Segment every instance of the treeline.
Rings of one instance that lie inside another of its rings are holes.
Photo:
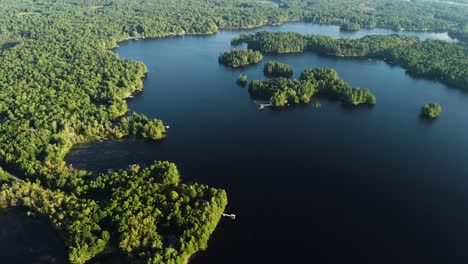
[[[24,208],[37,214],[44,215],[64,239],[71,264],[83,264],[105,250],[117,255],[124,255],[129,263],[182,263],[192,254],[207,247],[207,241],[216,226],[227,203],[226,192],[198,184],[188,185],[180,184],[180,176],[175,165],[168,162],[157,162],[143,169],[136,165],[130,166],[128,169],[103,175],[86,183],[86,190],[80,196],[70,195],[58,190],[54,191],[45,189],[38,184],[24,181],[16,181],[2,187],[0,191],[0,200],[8,206]]]
[[[433,31],[448,31],[454,34],[466,32],[468,5],[451,5],[435,1],[417,0],[408,1],[380,0],[371,1],[365,0],[304,0],[283,0],[278,8],[273,5],[252,1],[237,0],[205,1],[184,0],[180,1],[170,0],[162,2],[145,0],[141,1],[131,0],[127,1],[85,0],[77,2],[40,0],[32,1],[22,1],[6,0],[1,3],[2,20],[0,33],[16,33],[20,36],[36,38],[39,31],[53,31],[57,26],[35,29],[33,25],[59,21],[63,29],[74,29],[86,34],[91,33],[100,39],[102,44],[108,46],[114,45],[116,40],[132,37],[158,37],[170,35],[193,34],[206,34],[215,32],[222,28],[246,28],[263,25],[302,20],[325,24],[356,24],[363,28],[385,27],[400,30]]]
[[[263,58],[262,54],[260,52],[251,50],[247,50],[231,49],[232,50],[222,52],[219,56],[217,61],[221,64],[231,67],[235,68],[242,67],[252,64],[256,64],[260,62]]]
[[[277,78],[272,78],[265,80],[254,80],[249,83],[249,92],[252,97],[269,100],[270,104],[276,107],[282,107],[291,104],[309,103],[314,95],[339,100],[347,104],[353,105],[366,104],[373,105],[377,102],[375,96],[368,90],[357,87],[353,88],[343,80],[339,79],[337,72],[332,69],[305,69],[298,80],[281,77]]]
[[[246,42],[249,48],[268,53],[284,53],[310,51],[325,55],[345,57],[360,57],[373,58],[387,61],[388,63],[400,65],[409,73],[414,76],[436,79],[444,83],[464,89],[468,89],[468,46],[464,43],[451,43],[435,40],[420,41],[419,38],[394,35],[383,36],[379,35],[369,36],[358,39],[350,39],[346,38],[336,39],[331,37],[315,35],[305,35],[289,32],[272,32],[262,31],[251,35],[242,35],[233,41],[237,43]]]
[[[468,5],[457,5],[445,3],[441,1],[413,0],[409,1],[379,0],[370,1],[366,0],[339,0],[335,1],[323,0],[307,0],[303,1],[295,0],[287,1],[290,7],[294,9],[299,8],[303,11],[304,20],[324,24],[351,25],[359,25],[360,28],[390,28],[398,31],[402,30],[411,31],[434,31],[443,32],[447,31],[453,36],[458,36],[459,40],[467,41],[468,9]]]
[[[256,50],[266,53],[295,53],[302,52],[306,49],[307,43],[307,38],[299,33],[287,32],[281,32],[262,31],[252,34],[243,34],[241,33],[238,37],[234,37],[231,41],[231,45],[236,45],[242,43],[247,43],[249,49]]]
[[[461,41],[468,42],[468,25],[462,29],[458,31],[452,32],[452,31],[447,34],[450,36],[450,37]]]

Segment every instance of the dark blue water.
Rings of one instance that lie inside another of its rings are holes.
[[[190,263],[462,263],[468,263],[468,140],[468,95],[436,82],[415,79],[405,74],[404,70],[379,61],[346,59],[318,56],[311,53],[296,55],[268,56],[258,65],[238,70],[229,69],[216,63],[219,53],[230,48],[229,40],[239,32],[225,31],[212,36],[196,36],[125,42],[117,52],[121,57],[145,62],[149,70],[144,92],[129,102],[131,110],[162,119],[170,128],[165,139],[159,142],[135,141],[106,142],[76,146],[66,160],[75,167],[99,171],[123,167],[133,163],[149,163],[155,160],[169,160],[177,163],[186,183],[195,181],[226,189],[229,197],[228,212],[237,214],[237,220],[223,219],[210,241],[208,250],[197,254]],[[320,99],[321,107],[317,109],[314,104],[292,107],[279,111],[268,109],[258,112],[258,104],[250,99],[246,88],[240,88],[234,83],[239,74],[245,74],[251,79],[261,79],[263,63],[273,59],[294,66],[296,78],[306,67],[328,67],[336,69],[341,77],[354,86],[369,88],[377,96],[377,105],[372,108],[364,107],[348,108],[339,103]],[[296,31],[341,36],[338,28],[300,23],[293,23],[278,27],[267,27],[272,30]],[[443,107],[442,117],[432,122],[420,119],[419,112],[422,104],[437,100]]]
[[[63,264],[68,263],[68,258],[65,250],[65,246],[51,226],[43,219],[27,216],[25,212],[15,209],[0,209],[0,246],[1,244],[0,255],[1,263],[16,264]]]

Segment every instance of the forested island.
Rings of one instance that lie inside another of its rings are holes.
[[[441,113],[442,112],[442,108],[439,103],[435,102],[431,102],[433,103],[428,103],[424,105],[421,109],[421,116],[431,119],[437,118]]]
[[[223,52],[219,55],[218,60],[219,63],[227,66],[235,68],[242,67],[253,64],[256,64],[262,61],[263,57],[259,51],[248,50],[232,49],[231,50]]]
[[[240,74],[236,81],[236,82],[239,86],[244,87],[247,85],[248,79],[246,75]]]
[[[252,80],[249,85],[249,92],[252,97],[268,100],[273,107],[283,107],[289,104],[294,104],[309,103],[314,95],[339,100],[347,104],[354,105],[364,104],[373,105],[376,103],[376,97],[368,90],[357,87],[353,88],[344,81],[340,79],[336,71],[332,69],[306,69],[301,74],[300,78],[291,80],[283,77],[274,78],[270,78],[266,80]]]
[[[263,72],[266,77],[273,78],[281,77],[286,78],[291,78],[293,74],[293,68],[289,65],[278,62],[272,61],[267,62],[264,66]]]
[[[142,78],[148,71],[143,63],[120,58],[111,51],[119,41],[142,38],[153,38],[191,34],[212,34],[223,28],[246,28],[289,21],[304,21],[335,24],[357,23],[362,27],[380,27],[426,31],[449,31],[450,35],[462,40],[468,40],[466,8],[419,0],[407,1],[378,0],[370,2],[364,0],[331,2],[326,0],[283,0],[278,7],[250,1],[236,0],[205,1],[179,0],[155,1],[115,0],[52,1],[46,0],[5,0],[0,2],[0,164],[0,203],[4,206],[22,208],[46,219],[60,234],[66,246],[70,262],[74,264],[84,263],[105,252],[110,252],[138,263],[183,263],[189,255],[206,247],[206,242],[217,223],[226,203],[225,191],[198,184],[189,185],[181,184],[174,164],[161,162],[145,167],[133,166],[125,170],[98,175],[71,167],[64,162],[64,158],[73,145],[100,140],[124,138],[131,136],[156,140],[163,138],[165,134],[163,121],[128,112],[125,95],[143,89]],[[391,37],[399,40],[393,49],[385,49],[388,62],[394,60],[417,74],[438,75],[442,72],[443,81],[466,87],[466,63],[459,58],[466,58],[466,44],[451,44],[434,41],[422,41],[401,37]],[[350,90],[338,80],[318,80],[314,77],[303,91],[299,87],[290,102],[305,101],[315,93],[334,94],[350,102],[375,101],[363,90]],[[376,37],[357,41],[377,44],[389,37]],[[279,79],[264,81],[266,86],[271,82],[304,82],[308,80],[287,80]],[[320,87],[320,82],[337,84],[331,88]],[[325,42],[336,43],[343,41],[324,38]],[[275,85],[277,92],[281,92],[281,85]],[[278,96],[280,105],[283,94]]]
[[[180,176],[175,165],[168,162],[156,162],[148,167],[132,166],[125,170],[108,173],[81,185],[76,195],[57,190],[53,191],[46,189],[39,184],[15,179],[10,185],[4,185],[0,191],[0,201],[2,206],[12,206],[24,208],[34,213],[44,215],[64,239],[69,252],[70,263],[84,263],[104,251],[113,252],[118,251],[125,255],[129,263],[183,263],[192,254],[207,247],[208,238],[213,231],[227,203],[227,197],[224,191],[197,184],[187,185],[180,183]],[[0,180],[5,181],[5,177],[0,169]]]
[[[305,35],[289,32],[273,32],[263,31],[248,35],[243,34],[232,40],[233,45],[242,42],[246,42],[249,48],[267,53],[291,53],[309,51],[329,56],[348,57],[358,57],[371,58],[383,60],[391,64],[401,65],[410,75],[435,79],[448,84],[468,91],[468,46],[464,43],[451,43],[435,40],[429,40],[421,41],[415,37],[392,35],[383,36],[379,35],[368,36],[358,39],[350,39],[346,38],[336,39],[331,37],[315,35]]]

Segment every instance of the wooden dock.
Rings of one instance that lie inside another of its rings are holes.
[[[230,219],[235,220],[236,216],[235,214],[228,214],[222,213],[222,216],[232,218]]]

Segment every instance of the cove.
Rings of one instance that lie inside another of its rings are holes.
[[[324,57],[310,53],[274,56],[266,55],[262,64],[234,70],[218,64],[217,59],[220,52],[230,48],[230,39],[240,31],[223,31],[211,36],[192,36],[125,42],[115,51],[123,58],[143,61],[150,71],[145,82],[144,92],[128,102],[131,110],[164,120],[170,128],[165,139],[158,142],[134,141],[110,141],[76,146],[67,157],[67,162],[78,168],[103,171],[109,168],[121,168],[133,163],[149,163],[156,159],[176,162],[185,182],[195,181],[226,189],[229,199],[228,212],[237,214],[237,220],[223,219],[210,240],[208,250],[195,256],[190,263],[446,263],[466,263],[468,259],[468,178],[468,141],[465,136],[468,129],[468,95],[434,81],[411,78],[403,69],[378,61]],[[320,99],[321,107],[316,109],[313,104],[296,106],[278,111],[267,109],[260,112],[245,88],[239,87],[234,83],[239,74],[246,74],[250,80],[262,78],[262,65],[270,59],[293,65],[296,78],[303,69],[311,67],[328,67],[336,69],[341,78],[352,85],[370,89],[377,97],[376,107],[347,108],[337,102]],[[261,29],[340,36],[360,37],[364,30],[354,34],[340,32],[338,27],[298,23],[290,23],[277,27],[265,27]],[[439,119],[431,122],[419,118],[419,108],[429,101],[439,101],[444,110]]]

